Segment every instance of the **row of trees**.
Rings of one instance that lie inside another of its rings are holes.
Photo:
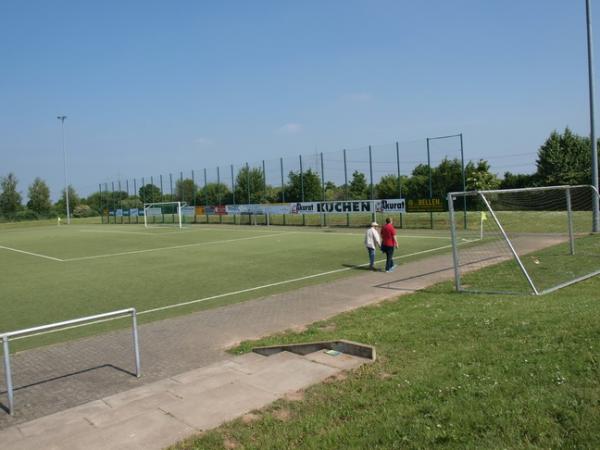
[[[50,190],[46,182],[38,177],[28,186],[28,201],[24,206],[22,196],[18,189],[18,180],[13,172],[7,175],[0,178],[0,216],[9,220],[19,220],[49,218],[66,215],[66,197],[63,189],[60,199],[54,203],[51,201]],[[69,185],[69,201],[71,210],[74,217],[86,217],[94,215],[98,213],[90,207],[85,200],[80,199],[73,187]]]
[[[238,172],[233,189],[224,183],[210,183],[200,188],[191,178],[177,180],[174,194],[164,194],[156,185],[148,184],[141,187],[134,196],[123,190],[114,191],[102,190],[81,200],[73,188],[69,187],[70,205],[74,216],[79,217],[97,214],[104,209],[141,207],[143,203],[166,201],[184,201],[189,204],[212,205],[239,203],[261,203],[377,198],[394,198],[400,195],[408,199],[427,198],[430,194],[434,197],[444,197],[449,191],[459,191],[463,189],[462,170],[459,159],[445,159],[434,168],[422,163],[415,167],[410,176],[385,175],[372,187],[364,173],[355,170],[348,184],[337,185],[331,181],[323,183],[319,174],[310,169],[302,173],[291,171],[284,187],[266,184],[261,168],[244,167]],[[490,172],[488,161],[468,162],[465,167],[466,190],[527,187],[568,184],[589,184],[591,180],[590,138],[575,135],[568,127],[563,133],[554,131],[538,150],[537,169],[534,174],[514,174],[507,171],[502,179]],[[17,188],[18,181],[13,173],[0,179],[0,214],[8,218],[24,218],[47,217],[66,214],[64,189],[61,197],[54,205],[51,201],[49,188],[42,179],[36,178],[28,188],[28,203],[22,206],[22,198]]]
[[[308,201],[380,198],[395,198],[401,196],[409,199],[426,198],[430,195],[430,174],[432,194],[435,197],[443,196],[451,190],[463,190],[461,162],[457,159],[445,159],[436,167],[432,167],[431,172],[427,165],[419,165],[413,171],[411,176],[399,176],[391,174],[382,177],[376,185],[370,186],[364,173],[357,171],[353,173],[348,184],[337,185],[331,181],[323,182],[319,174],[311,169],[301,173],[293,171],[289,172],[287,182],[283,187],[266,185],[261,168],[244,167],[238,172],[233,189],[224,183],[210,183],[200,188],[190,178],[177,180],[173,194],[165,194],[154,184],[144,184],[135,196],[129,196],[126,191],[112,191],[97,192],[88,198],[89,205],[96,209],[132,208],[139,207],[144,203],[171,201],[181,201],[197,205],[216,205],[238,203],[266,203]],[[465,168],[467,189],[492,189],[498,187],[501,182],[490,171],[490,165],[481,159],[478,163],[468,162]]]

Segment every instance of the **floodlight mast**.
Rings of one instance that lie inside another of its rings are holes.
[[[599,186],[598,171],[598,162],[597,145],[595,131],[595,121],[594,90],[593,50],[592,33],[591,0],[586,0],[587,43],[588,57],[589,98],[590,110],[590,132],[592,160],[592,184],[598,193]],[[595,196],[593,203],[593,232],[600,232],[600,206],[599,199]]]
[[[61,121],[62,135],[62,141],[63,159],[64,167],[65,189],[66,210],[67,220],[67,224],[70,224],[70,214],[69,197],[67,171],[66,153],[65,146],[64,122],[67,116],[65,115],[57,116],[57,119]]]

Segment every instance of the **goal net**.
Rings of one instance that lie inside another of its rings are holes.
[[[593,233],[593,204],[598,201],[598,192],[591,186],[556,186],[535,188],[448,193],[448,200],[452,238],[456,290],[460,291],[483,292],[544,294],[596,275],[600,273],[600,235]]]
[[[187,206],[187,203],[183,202],[159,202],[157,203],[145,203],[143,208],[144,216],[144,224],[146,228],[153,226],[176,226],[182,229],[183,225],[182,212],[183,208]]]

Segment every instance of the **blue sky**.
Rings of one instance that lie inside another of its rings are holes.
[[[410,141],[443,134],[464,133],[466,159],[489,159],[495,171],[533,172],[536,151],[551,131],[569,126],[578,134],[589,134],[585,18],[585,0],[321,1],[101,1],[52,1],[1,2],[0,7],[0,175],[15,172],[23,194],[36,175],[48,181],[55,198],[63,185],[63,174],[59,114],[68,115],[65,126],[70,181],[82,195],[98,189],[99,182],[192,170],[285,157],[401,142],[401,159],[408,170],[411,161],[424,160],[423,149]],[[600,5],[594,4],[594,20],[600,26]]]

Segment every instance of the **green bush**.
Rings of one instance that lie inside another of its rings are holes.
[[[84,217],[92,217],[98,215],[96,211],[92,210],[89,205],[83,204],[79,204],[74,208],[73,213],[73,217],[81,218]]]

